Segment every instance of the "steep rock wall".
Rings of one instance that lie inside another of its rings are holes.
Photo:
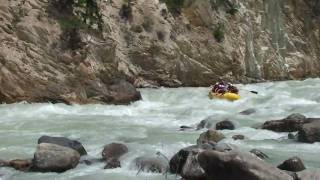
[[[102,15],[103,27],[101,32],[89,30],[80,26],[76,26],[70,17],[70,12],[60,9],[47,0],[0,0],[0,98],[2,102],[13,102],[24,100],[32,102],[55,101],[83,103],[100,102],[111,102],[117,94],[109,88],[119,79],[126,79],[137,87],[178,86],[207,86],[221,77],[234,82],[254,82],[266,80],[275,80],[298,79],[320,76],[320,0],[249,0],[245,1],[229,0],[185,0],[180,13],[171,13],[165,3],[154,0],[132,0],[130,4],[130,16],[125,18],[122,13],[124,0],[99,1],[99,5]]]

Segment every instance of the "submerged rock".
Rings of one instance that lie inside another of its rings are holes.
[[[38,144],[45,143],[49,143],[58,145],[71,148],[79,152],[80,156],[88,154],[87,153],[85,149],[82,144],[78,141],[74,140],[71,140],[65,137],[55,137],[47,136],[43,136],[38,139]]]
[[[197,138],[197,143],[198,145],[212,141],[213,142],[218,142],[225,138],[225,136],[223,134],[216,130],[210,129],[205,132],[201,133],[198,139]]]
[[[205,171],[209,179],[233,180],[237,179],[238,180],[281,180],[293,180],[291,176],[288,175],[280,170],[276,168],[271,166],[265,162],[260,160],[254,156],[250,154],[237,151],[233,150],[232,151],[220,152],[214,151],[204,151],[199,154],[198,158],[200,165]]]
[[[240,134],[238,135],[234,135],[233,134],[232,139],[237,140],[244,140],[245,138],[245,136]]]
[[[225,121],[218,122],[216,125],[216,130],[222,130],[226,129],[230,130],[234,130],[235,128],[234,124],[230,121],[228,120],[223,120]]]
[[[250,109],[247,109],[243,111],[239,112],[239,114],[244,115],[248,115],[252,114],[256,112],[256,109],[252,108],[248,108]]]
[[[75,150],[71,148],[66,147],[54,144],[46,143],[40,143],[42,144],[38,144],[37,149],[34,155],[33,164],[34,162],[33,167],[36,171],[47,172],[63,172],[70,169],[75,168],[79,162],[80,158],[80,154]]]
[[[279,165],[278,166],[279,169],[293,172],[298,172],[303,170],[306,169],[302,161],[299,157],[293,157],[291,158],[290,158],[286,160],[282,163]]]
[[[262,129],[266,129],[271,130],[277,132],[292,132],[297,131],[301,128],[303,124],[308,123],[313,121],[313,119],[309,118],[307,118],[304,116],[300,114],[292,114],[287,117],[281,120],[275,120],[267,121],[262,125]]]
[[[257,149],[253,149],[249,151],[251,152],[249,153],[251,153],[257,156],[258,158],[263,159],[268,159],[269,158],[268,155],[267,155],[261,151]]]
[[[12,167],[17,170],[24,171],[28,171],[32,168],[33,164],[32,159],[14,159],[16,160],[12,160],[9,162],[9,166]]]
[[[163,173],[167,171],[168,169],[168,162],[167,162],[164,160],[157,157],[139,157],[134,160],[134,162],[136,167],[138,168],[139,172],[141,171],[148,172],[159,173]]]
[[[198,130],[206,128],[208,128],[208,129],[212,127],[213,123],[212,120],[213,122],[213,117],[209,117],[205,119],[200,121],[200,123],[198,124],[196,129]]]
[[[320,142],[320,119],[317,119],[317,120],[310,123],[304,124],[300,130],[298,132],[298,141],[303,142],[309,143]]]

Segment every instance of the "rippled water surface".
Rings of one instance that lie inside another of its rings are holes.
[[[239,85],[242,99],[234,102],[222,100],[211,100],[206,96],[210,88],[179,88],[141,89],[143,99],[128,106],[102,105],[79,105],[69,106],[61,104],[27,104],[23,103],[6,105],[0,105],[0,159],[26,158],[32,157],[35,150],[38,138],[43,135],[63,136],[78,140],[83,143],[90,156],[99,158],[104,145],[113,142],[123,142],[129,147],[129,153],[121,158],[122,168],[107,170],[103,169],[104,164],[99,163],[88,166],[81,164],[74,169],[61,174],[51,173],[25,173],[6,168],[0,168],[0,179],[54,179],[58,180],[67,179],[85,179],[140,180],[161,180],[166,178],[162,175],[149,173],[138,173],[132,164],[132,160],[142,155],[154,156],[158,150],[170,158],[176,152],[181,148],[195,143],[202,130],[178,131],[181,125],[195,126],[202,120],[209,117],[217,121],[223,120],[227,118],[235,123],[237,129],[232,131],[228,130],[221,131],[228,137],[224,141],[238,146],[245,151],[256,147],[270,156],[269,162],[276,165],[289,157],[296,155],[303,159],[307,167],[314,168],[320,168],[320,143],[308,144],[299,143],[286,139],[288,133],[279,133],[251,128],[255,124],[274,119],[281,119],[292,113],[301,113],[309,117],[320,117],[320,79],[309,79],[304,81],[293,81],[244,85]],[[235,141],[230,137],[235,134],[243,134],[248,138],[243,141]],[[249,108],[255,108],[257,112],[247,116],[238,113]],[[167,179],[178,179],[175,175],[169,175]],[[247,90],[254,90],[259,94],[252,94]]]

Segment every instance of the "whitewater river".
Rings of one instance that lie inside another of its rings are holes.
[[[113,142],[126,143],[130,152],[121,158],[122,168],[103,170],[104,164],[98,163],[88,166],[80,164],[74,169],[61,174],[53,173],[24,173],[8,168],[0,168],[0,179],[27,179],[38,180],[51,179],[60,180],[64,179],[103,180],[155,180],[166,179],[164,175],[148,173],[138,173],[132,164],[133,159],[139,156],[156,156],[157,150],[170,158],[173,154],[183,147],[194,144],[202,130],[178,131],[181,125],[195,126],[202,120],[209,117],[217,122],[227,118],[235,123],[237,130],[222,130],[227,138],[222,141],[236,145],[244,150],[258,149],[270,156],[269,162],[275,165],[292,156],[298,156],[303,159],[307,168],[320,168],[320,143],[308,144],[299,143],[286,139],[288,133],[279,133],[251,128],[255,124],[274,119],[281,119],[292,113],[301,113],[308,117],[320,117],[320,79],[309,79],[304,81],[293,81],[244,85],[240,85],[242,100],[231,102],[223,100],[209,100],[207,96],[209,88],[180,88],[140,89],[143,99],[128,106],[102,105],[78,105],[70,106],[62,104],[27,104],[23,103],[6,105],[0,105],[0,159],[27,158],[32,157],[35,150],[38,138],[43,135],[62,136],[78,140],[82,143],[88,152],[89,156],[99,158],[104,145]],[[256,113],[249,115],[240,115],[239,112],[249,108],[256,108]],[[233,141],[231,135],[242,134],[248,138],[242,141]],[[179,179],[174,175],[169,175],[167,179]],[[260,93],[252,94],[246,90],[253,90]]]

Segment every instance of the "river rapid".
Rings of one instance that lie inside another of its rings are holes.
[[[100,180],[151,180],[178,179],[177,175],[167,175],[157,174],[138,172],[132,162],[137,156],[155,156],[158,151],[170,158],[180,149],[189,145],[195,144],[199,134],[205,130],[195,130],[179,131],[180,125],[196,126],[200,121],[209,117],[214,121],[220,121],[227,118],[236,124],[236,130],[222,130],[226,137],[223,141],[237,146],[244,150],[259,149],[270,157],[267,161],[275,165],[292,156],[299,156],[308,168],[320,168],[320,143],[308,144],[300,143],[287,139],[287,133],[277,133],[265,130],[255,129],[251,127],[268,120],[281,119],[293,113],[300,113],[308,117],[320,117],[320,79],[308,79],[304,81],[271,82],[245,85],[238,85],[242,98],[234,102],[222,100],[210,100],[207,95],[210,88],[174,88],[140,89],[143,99],[128,106],[104,105],[76,105],[70,106],[62,104],[33,104],[21,103],[0,105],[0,159],[31,158],[36,148],[37,140],[41,135],[62,136],[81,141],[91,157],[100,159],[103,146],[112,142],[121,142],[128,146],[129,152],[120,159],[123,168],[107,170],[103,169],[105,163],[96,163],[90,166],[79,164],[76,168],[60,174],[54,173],[26,173],[7,168],[0,168],[0,179],[9,179],[16,180],[29,179],[36,180],[49,179],[62,180],[67,179]],[[241,115],[238,113],[249,108],[255,108],[257,112],[250,115]],[[236,141],[231,138],[234,134],[244,134],[247,138],[242,141]],[[255,90],[258,94],[251,93],[247,90]]]

